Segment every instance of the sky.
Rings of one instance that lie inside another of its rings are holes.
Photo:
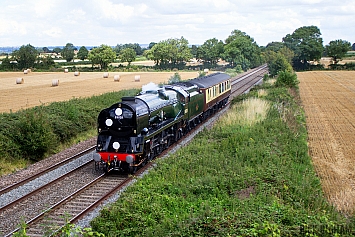
[[[0,0],[0,47],[13,46],[20,46],[30,44],[35,47],[64,46],[69,42],[76,46],[98,46],[103,44],[112,46],[129,43],[148,44],[152,42],[157,43],[164,40],[183,37],[188,40],[190,45],[200,45],[209,39],[215,38],[225,41],[233,30],[239,30],[252,37],[259,46],[265,46],[269,43],[276,41],[281,42],[283,37],[301,27],[314,25],[320,29],[324,45],[328,45],[330,41],[340,39],[349,41],[352,45],[355,41],[355,0],[345,0],[339,1],[327,0],[186,0],[69,0]]]

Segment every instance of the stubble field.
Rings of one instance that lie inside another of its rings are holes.
[[[355,210],[355,71],[318,71],[316,72],[305,72],[297,73],[300,84],[300,94],[305,111],[308,132],[309,148],[309,152],[317,173],[321,180],[324,193],[330,202],[340,211],[347,214],[352,214]]]
[[[95,95],[99,95],[108,92],[123,90],[124,89],[139,88],[151,82],[158,84],[163,82],[167,83],[169,79],[175,72],[122,72],[116,73],[110,72],[108,78],[103,78],[103,72],[81,72],[79,76],[74,76],[73,72],[66,73],[38,72],[32,72],[28,74],[21,72],[0,72],[0,112],[13,112],[43,104],[47,104],[51,102],[68,100],[73,98],[88,97]],[[197,77],[197,72],[178,72],[182,80]],[[17,78],[23,78],[24,84],[16,84]],[[59,86],[52,86],[52,80],[59,80]],[[120,75],[120,82],[114,81],[114,75]],[[140,82],[135,81],[135,75],[140,75]]]

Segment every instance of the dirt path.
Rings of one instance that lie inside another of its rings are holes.
[[[27,108],[56,101],[62,101],[82,97],[89,97],[93,95],[99,95],[108,92],[123,90],[124,89],[139,88],[151,82],[158,84],[163,82],[167,82],[174,72],[163,72],[159,73],[143,72],[122,72],[116,73],[110,72],[108,78],[103,78],[103,72],[81,72],[79,76],[74,76],[74,72],[64,73],[54,73],[48,72],[44,73],[34,72],[27,74],[20,72],[0,72],[0,112],[9,112]],[[183,80],[197,77],[197,72],[178,72]],[[59,79],[59,86],[52,86],[52,80]],[[23,78],[24,84],[16,84],[16,78]],[[120,81],[115,83],[114,79],[114,75],[120,75]],[[135,82],[135,76],[140,74],[140,82]]]
[[[309,152],[314,164],[317,173],[321,180],[323,189],[329,201],[340,211],[344,213],[351,214],[355,212],[355,71],[346,72],[336,71],[320,71],[318,72],[307,72],[297,73],[300,84],[300,93],[306,115],[309,144]]]

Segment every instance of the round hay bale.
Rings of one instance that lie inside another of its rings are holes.
[[[28,69],[24,70],[24,74],[28,74],[28,70],[26,70]]]
[[[68,69],[64,69],[64,73],[68,73]]]
[[[119,82],[120,80],[120,75],[114,75],[114,81]]]
[[[74,74],[74,76],[79,76],[80,74],[80,72],[79,71],[75,71]]]
[[[135,82],[139,82],[140,80],[140,75],[135,75]]]
[[[53,79],[52,82],[52,87],[58,86],[59,84],[59,79]]]
[[[104,72],[103,74],[103,78],[108,78],[109,77],[109,73],[108,72]]]
[[[207,73],[209,72],[209,69],[204,69],[204,72]]]
[[[24,83],[24,79],[22,78],[17,78],[16,80],[16,84],[23,84]]]
[[[27,69],[28,73],[31,73],[31,69]]]

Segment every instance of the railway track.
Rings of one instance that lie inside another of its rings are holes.
[[[232,79],[231,85],[232,87],[232,97],[237,96],[244,93],[248,93],[251,88],[261,83],[264,76],[268,71],[267,65],[263,65],[253,70],[253,71],[247,74],[242,76],[238,76]]]
[[[107,175],[103,174],[72,193],[51,207],[50,207],[48,212],[42,213],[28,222],[28,226],[27,235],[32,236],[43,236],[45,232],[54,233],[57,231],[68,222],[72,222],[80,217],[82,213],[100,203],[113,192],[121,188],[130,179],[125,175]],[[67,215],[68,220],[65,219]]]
[[[95,148],[95,146],[93,146],[73,156],[68,157],[68,158],[61,161],[62,162],[57,163],[42,171],[36,173],[26,178],[19,181],[4,188],[0,190],[0,196],[2,195],[27,183],[54,170],[59,167],[64,165],[78,158],[79,157],[84,155],[94,150]]]
[[[67,222],[74,223],[91,211],[112,195],[117,192],[134,179],[134,176],[124,175],[108,175],[92,172],[94,168],[94,164],[86,163],[74,170],[28,193],[23,195],[12,202],[0,204],[0,235],[6,236],[10,236],[19,229],[18,228],[22,216],[28,227],[26,233],[30,236],[42,236],[49,231],[54,232],[61,228]],[[232,97],[248,92],[252,87],[260,82],[267,71],[266,64],[247,73],[232,78]],[[187,143],[201,130],[205,127],[210,127],[213,122],[216,118],[208,120],[189,133],[184,138],[167,149],[159,156],[163,156],[175,150]],[[13,185],[0,190],[0,198],[9,193],[14,192],[39,177],[45,175],[39,173]],[[50,171],[46,171],[47,174],[71,161],[65,161],[50,167]],[[150,167],[153,163],[149,163],[136,173],[137,176],[142,173]],[[59,194],[55,190],[61,190],[60,194],[66,186],[70,186],[70,190],[63,192],[67,195]],[[218,117],[228,109],[228,106],[217,113],[214,117]],[[74,160],[78,158],[79,154],[67,159]],[[71,182],[76,182],[75,190],[71,184],[66,185]],[[82,152],[87,153],[93,150],[94,147]]]
[[[0,213],[1,233],[8,237],[15,230],[22,218],[29,224],[28,220],[49,210],[49,206],[60,201],[73,190],[79,189],[89,181],[87,180],[94,180],[99,174],[92,173],[93,161],[90,160],[84,163],[70,171],[61,175],[53,180],[43,185],[41,185],[28,192],[23,192],[23,190],[17,191],[23,195],[19,198],[15,198],[12,200],[11,196],[7,197],[3,195],[1,200],[11,200],[0,208]],[[13,194],[18,190],[15,190],[11,193]]]
[[[98,175],[97,177],[82,184],[80,186],[77,190],[70,192],[64,197],[45,210],[34,216],[26,222],[27,228],[26,235],[36,237],[47,235],[54,235],[67,223],[72,223],[76,221],[93,209],[102,203],[113,194],[119,191],[134,179],[133,176],[126,174],[117,174],[109,172],[108,174],[103,173]],[[152,165],[150,162],[136,173],[137,176],[142,173]],[[6,234],[5,236],[10,236],[15,232],[19,230],[19,227]],[[89,163],[91,170],[94,166],[93,163]]]

